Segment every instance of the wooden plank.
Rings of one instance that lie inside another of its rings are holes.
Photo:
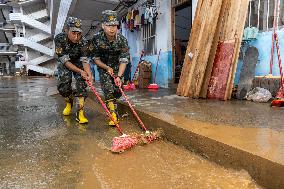
[[[231,41],[219,42],[216,53],[214,64],[213,66],[211,80],[210,78],[207,96],[208,98],[213,99],[226,100],[225,96],[227,88],[227,82],[230,72],[232,64],[233,58],[234,60],[235,45],[236,41],[234,40],[229,40]]]
[[[188,81],[189,73],[188,73],[190,69],[191,64],[190,64],[192,60],[189,56],[189,54],[191,50],[193,47],[195,41],[193,40],[197,39],[198,35],[198,30],[200,29],[201,25],[201,10],[203,2],[207,0],[199,0],[197,5],[196,10],[195,16],[189,40],[187,48],[183,65],[183,68],[181,73],[179,82],[177,90],[177,95],[186,96],[188,95],[188,91],[186,86]]]
[[[235,56],[232,68],[230,75],[230,80],[228,81],[226,98],[229,99],[231,99],[232,91],[234,83],[235,74],[236,72],[239,55],[240,51],[241,43],[243,35],[244,28],[246,20],[249,2],[249,0],[240,0],[235,2],[241,2],[240,6],[238,10],[238,17],[234,17],[239,19],[236,21],[235,22],[235,28],[237,28],[236,32],[235,32],[234,36],[239,39],[238,44],[237,42]]]
[[[211,76],[213,66],[215,58],[215,54],[217,49],[217,47],[220,41],[227,41],[238,38],[238,39],[242,39],[243,31],[246,18],[247,11],[249,0],[243,0],[233,1],[223,0],[223,2],[221,10],[215,35],[212,45],[206,69],[201,91],[200,93],[200,97],[204,98],[208,97],[207,96],[208,87]],[[228,80],[228,84],[225,97],[231,96],[232,88],[232,81],[233,81],[236,69],[236,63],[238,59],[239,52],[240,50],[241,40],[238,40],[235,47],[236,47],[235,51],[234,60],[230,72]]]
[[[211,76],[212,71],[215,58],[215,56],[219,41],[223,38],[224,41],[224,37],[222,37],[222,31],[225,25],[225,13],[229,11],[228,8],[230,4],[230,1],[223,1],[221,8],[220,15],[218,19],[218,21],[216,31],[213,42],[211,47],[210,54],[208,60],[207,66],[205,72],[204,79],[200,93],[200,97],[203,98],[207,98],[207,94],[209,82],[210,82]]]
[[[177,94],[183,96],[188,96],[198,98],[200,92],[207,63],[211,47],[215,32],[220,11],[222,3],[222,0],[200,0],[198,2],[197,9],[190,38],[189,41],[186,53],[182,72],[179,85],[178,84]]]
[[[210,52],[216,29],[219,15],[221,9],[222,1],[223,0],[214,2],[217,3],[211,7],[210,8],[210,12],[208,9],[207,14],[210,14],[210,17],[208,19],[209,23],[209,27],[205,27],[205,31],[203,36],[201,33],[202,37],[200,48],[199,56],[197,57],[196,66],[194,69],[194,74],[191,80],[191,84],[189,87],[189,95],[194,98],[199,98],[202,85],[206,68],[207,66],[208,59]]]

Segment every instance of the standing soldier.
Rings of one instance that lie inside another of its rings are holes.
[[[88,119],[84,115],[84,102],[87,96],[87,92],[86,89],[87,85],[84,80],[89,80],[91,83],[93,79],[88,61],[86,52],[88,47],[87,42],[82,36],[81,24],[81,20],[73,17],[68,17],[66,27],[63,33],[58,34],[55,38],[55,47],[57,56],[58,72],[58,81],[57,88],[60,94],[64,97],[67,104],[63,112],[63,116],[69,116],[73,105],[73,101],[74,97],[78,97],[78,102],[79,106],[76,115],[76,120],[80,123],[88,123]],[[72,89],[72,76],[74,76],[76,83],[76,89],[74,92]]]
[[[118,87],[116,86],[115,81],[119,86],[123,82],[121,81],[127,64],[128,64],[130,58],[127,39],[118,32],[118,25],[117,14],[115,11],[107,10],[102,12],[102,30],[95,34],[92,40],[89,48],[94,62],[98,67],[99,76],[101,85],[105,98],[107,106],[111,113],[115,121],[118,121],[118,115],[117,110],[116,99],[120,98],[121,94]],[[109,125],[111,126],[115,126],[114,122],[110,120]],[[116,82],[112,77],[113,73],[116,77]]]

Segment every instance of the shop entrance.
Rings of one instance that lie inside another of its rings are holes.
[[[173,40],[172,38],[173,45],[172,43],[173,49],[173,73],[174,83],[178,83],[181,73],[187,46],[192,26],[192,0],[173,0],[172,3],[173,23],[173,27],[172,25],[173,31]]]

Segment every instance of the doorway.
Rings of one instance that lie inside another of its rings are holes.
[[[173,38],[172,42],[173,52],[173,73],[174,83],[179,83],[179,81],[183,65],[185,55],[189,38],[192,26],[192,0],[174,0],[174,2],[172,2],[172,13],[173,13],[172,17],[173,21],[172,20],[173,26],[172,25],[173,31]]]

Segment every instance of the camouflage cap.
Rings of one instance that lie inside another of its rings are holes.
[[[69,30],[72,31],[82,32],[81,26],[82,24],[81,25],[81,20],[77,18],[73,17],[69,17],[66,22],[66,24]]]
[[[119,22],[117,18],[117,12],[115,11],[110,10],[106,10],[102,12],[102,22],[106,25],[119,25]]]

